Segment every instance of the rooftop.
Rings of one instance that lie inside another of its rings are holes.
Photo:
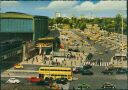
[[[7,12],[5,13],[0,13],[0,18],[19,18],[32,19],[36,17],[45,18],[49,18],[46,16],[44,16],[32,15],[24,13],[16,12]]]

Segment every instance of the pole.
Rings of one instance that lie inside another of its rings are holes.
[[[121,42],[122,48],[122,63],[123,61],[123,14],[122,17],[122,44]]]

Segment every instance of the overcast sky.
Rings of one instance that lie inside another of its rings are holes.
[[[82,16],[80,15],[88,16],[93,15],[91,16],[106,17],[112,17],[116,15],[116,14],[120,12],[121,13],[125,16],[126,16],[126,9],[127,11],[126,4],[126,0],[119,0],[121,1],[116,0],[112,1],[112,0],[105,1],[101,0],[103,1],[96,0],[88,1],[82,0],[84,1],[1,1],[1,10],[0,12],[6,12],[10,11],[15,12],[19,12],[26,13],[34,15],[42,15],[50,17],[54,17],[56,11],[57,12],[61,12],[62,16]]]

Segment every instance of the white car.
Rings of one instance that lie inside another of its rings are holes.
[[[12,84],[17,83],[17,84],[20,83],[20,80],[19,80],[15,78],[11,78],[5,83],[14,83]]]

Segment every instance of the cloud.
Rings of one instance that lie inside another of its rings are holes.
[[[127,6],[126,5],[126,1],[100,1],[99,3],[93,4],[93,3],[89,1],[86,1],[82,3],[83,4],[78,5],[75,7],[74,8],[75,10],[80,11],[90,11],[88,10],[94,11],[94,10],[98,11],[111,10],[124,10],[125,8],[125,11]]]
[[[1,1],[0,4],[1,2],[0,6],[3,7],[10,7],[15,6],[19,6],[21,4],[17,1]]]
[[[44,6],[36,8],[36,9],[43,10],[55,10],[53,11],[58,10],[64,10],[69,9],[75,6],[75,4],[76,6],[78,2],[76,1],[54,1],[50,3],[50,5],[49,3],[47,7],[44,7]]]
[[[106,15],[109,15],[110,12],[112,16],[112,11],[114,16],[115,14],[116,13],[120,11],[118,10],[125,10],[127,9],[126,2],[127,1],[123,0],[121,1],[99,1],[98,3],[94,3],[90,1],[85,1],[80,3],[77,1],[53,1],[46,6],[42,6],[35,9],[40,10],[45,10],[49,12],[54,12],[58,11],[62,13],[63,14],[68,15],[68,16],[73,14],[77,15],[84,14],[89,15],[89,13],[90,11],[97,14],[98,15],[105,15],[104,13],[108,13]]]

